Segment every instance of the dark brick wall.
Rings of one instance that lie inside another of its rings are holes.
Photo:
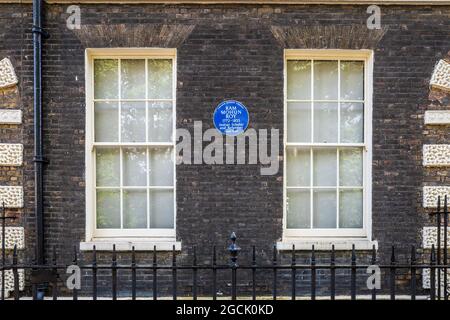
[[[85,125],[84,48],[91,46],[165,46],[177,44],[177,127],[192,129],[194,121],[201,120],[212,127],[212,111],[221,100],[230,98],[242,101],[249,109],[252,129],[277,128],[283,133],[283,46],[292,47],[292,43],[304,48],[318,48],[373,49],[375,53],[373,111],[373,187],[372,204],[373,236],[380,244],[379,254],[383,259],[388,256],[391,244],[399,247],[399,255],[407,254],[409,244],[420,244],[419,232],[422,224],[428,220],[421,206],[424,175],[421,163],[421,150],[424,139],[423,115],[429,104],[428,83],[435,63],[450,50],[450,7],[402,6],[382,7],[383,37],[376,31],[368,31],[365,26],[367,15],[365,6],[285,5],[270,6],[244,5],[81,5],[82,31],[72,31],[66,28],[66,5],[47,5],[44,24],[51,37],[45,41],[43,54],[45,155],[50,161],[45,171],[45,211],[46,245],[48,249],[55,247],[61,258],[68,262],[71,258],[70,248],[84,239],[85,221],[84,129]],[[257,245],[261,261],[271,261],[271,247],[282,236],[282,164],[276,176],[261,176],[257,165],[179,165],[177,169],[177,236],[184,247],[180,259],[188,262],[187,255],[196,244],[200,262],[208,261],[212,243],[224,250],[230,231],[237,231],[244,256],[248,255],[250,245]],[[24,182],[26,206],[23,212],[27,229],[27,247],[32,253],[33,243],[32,88],[32,43],[27,32],[31,27],[30,5],[8,5],[0,6],[0,55],[10,57],[18,68],[24,115],[24,130],[18,132],[25,144]],[[186,39],[169,41],[156,37],[129,36],[138,25],[169,25],[196,26]],[[270,31],[273,26],[301,29],[309,41],[278,41]],[[448,174],[439,175],[439,183],[448,183]],[[448,134],[436,139],[440,142],[448,141]],[[329,37],[331,31],[337,37]],[[434,108],[446,108],[436,104]]]

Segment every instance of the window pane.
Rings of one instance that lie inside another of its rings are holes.
[[[338,140],[338,103],[320,103],[316,102],[314,105],[314,142],[321,143],[336,143]]]
[[[173,186],[173,174],[174,170],[173,161],[172,148],[150,148],[149,151],[150,162],[149,165],[150,170],[149,175],[149,184],[152,186]]]
[[[145,142],[146,138],[145,127],[145,102],[122,102],[121,113],[121,125],[122,135],[121,137],[123,142]]]
[[[94,99],[114,99],[118,98],[118,59],[94,59]]]
[[[95,112],[95,142],[118,142],[118,104],[114,102],[95,102],[94,106]]]
[[[174,228],[174,207],[173,190],[150,190],[150,216],[151,228]]]
[[[121,97],[124,99],[145,99],[145,59],[121,59]]]
[[[97,227],[98,229],[113,228],[120,228],[120,192],[117,190],[97,190],[96,197],[97,195],[96,217]]]
[[[339,155],[340,186],[362,186],[363,182],[363,160],[362,149],[358,148],[340,149]]]
[[[144,148],[123,148],[123,186],[147,186],[147,179],[146,174],[147,170],[146,149]]]
[[[314,228],[336,228],[336,208],[337,204],[336,197],[336,189],[331,189],[329,190],[313,190],[313,224]]]
[[[287,99],[304,100],[311,100],[311,61],[299,60],[300,61],[290,60],[287,63]]]
[[[292,189],[287,192],[287,228],[310,228],[310,190],[292,190]]]
[[[310,186],[310,149],[287,148],[287,186]]]
[[[364,142],[364,108],[362,103],[341,103],[341,126],[340,130],[341,142],[348,143],[360,143]]]
[[[360,61],[341,61],[340,68],[341,66],[341,99],[346,100],[364,100],[364,62]]]
[[[173,126],[172,111],[172,103],[168,102],[149,102],[148,111],[148,136],[149,142],[168,142],[172,141],[172,130]]]
[[[168,59],[167,60],[159,59],[154,59],[152,60],[148,60],[148,97],[151,99],[173,99],[172,90],[172,60]]]
[[[147,192],[144,188],[143,190],[123,190],[123,224],[124,228],[147,228]]]
[[[311,103],[288,103],[287,108],[287,138],[288,142],[311,142]]]
[[[115,186],[120,186],[120,154],[118,148],[96,148],[96,187]]]
[[[314,61],[314,100],[338,100],[338,61]]]
[[[339,224],[340,228],[363,228],[363,195],[362,190],[344,190],[340,192],[340,209]]]
[[[336,186],[337,182],[337,178],[336,174],[337,170],[337,154],[336,149],[330,149],[317,149],[313,150],[313,186]]]

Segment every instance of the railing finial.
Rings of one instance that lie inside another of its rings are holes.
[[[237,236],[236,236],[235,232],[232,232],[230,236],[231,243],[228,248],[229,253],[230,251],[231,259],[231,265],[232,267],[236,267],[238,266],[237,262],[237,258],[238,254],[241,249],[236,243]]]

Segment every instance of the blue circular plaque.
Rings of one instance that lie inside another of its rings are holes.
[[[213,118],[214,124],[217,130],[223,134],[233,136],[239,135],[241,133],[245,132],[248,126],[249,122],[249,114],[247,108],[241,103],[237,101],[233,100],[227,100],[219,104],[215,110]]]

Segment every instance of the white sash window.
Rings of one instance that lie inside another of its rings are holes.
[[[127,49],[106,49],[99,51],[95,50],[88,52],[87,93],[87,168],[88,194],[87,201],[89,229],[93,237],[175,237],[175,165],[174,160],[175,94],[175,54],[174,50],[146,49],[139,50]]]
[[[366,237],[370,228],[370,204],[371,96],[371,55],[368,51],[306,50],[287,50],[285,62],[285,152],[285,204],[284,237]]]

